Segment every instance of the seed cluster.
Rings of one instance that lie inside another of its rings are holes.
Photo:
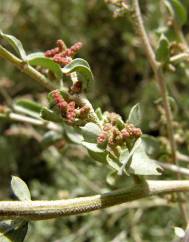
[[[90,107],[86,106],[80,107],[74,102],[76,101],[70,100],[65,100],[57,89],[52,92],[52,96],[61,113],[61,115],[65,118],[68,123],[68,124],[72,124],[75,122],[76,118],[80,119],[84,119],[88,116],[90,109]]]
[[[118,127],[117,122],[120,117],[120,116],[114,113],[109,113],[109,115],[107,119],[107,123],[106,121],[103,126],[103,130],[99,136],[98,135],[97,142],[99,144],[106,144],[112,147],[113,146],[122,145],[128,140],[132,138],[139,138],[142,134],[142,133],[141,129],[136,127],[132,124],[128,123],[123,124],[123,127],[121,128]]]
[[[66,48],[66,46],[63,40],[56,40],[58,41],[56,43],[57,47],[50,50],[48,50],[45,52],[45,56],[51,58],[57,63],[64,66],[65,65],[69,64],[72,60],[72,58],[81,48],[83,44],[81,42],[77,42],[69,48]]]

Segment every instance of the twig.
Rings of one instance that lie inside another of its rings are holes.
[[[185,61],[189,61],[189,52],[184,52],[173,56],[170,58],[170,62],[176,62]]]
[[[160,63],[156,61],[155,55],[150,43],[148,36],[144,27],[144,26],[140,9],[138,0],[132,0],[133,14],[133,24],[135,28],[137,33],[141,39],[144,48],[147,56],[155,75],[155,77],[159,86],[161,95],[162,97],[165,114],[167,122],[167,127],[168,135],[171,147],[173,163],[178,166],[178,163],[176,155],[176,143],[174,137],[173,127],[172,120],[172,116],[168,98],[166,85],[165,82]],[[186,210],[184,206],[180,201],[179,204],[180,208],[185,220],[186,224],[187,224],[188,219]],[[180,173],[176,173],[177,175],[177,180],[181,179],[181,177]]]
[[[177,152],[177,159],[181,161],[186,162],[188,163],[189,161],[189,156],[186,155],[179,152]]]
[[[6,116],[5,115],[5,119],[12,121],[15,121],[27,123],[38,126],[45,127],[49,129],[57,131],[61,131],[61,127],[56,124],[55,123],[43,120],[36,119],[29,117],[19,114],[12,112],[10,113]]]
[[[103,194],[86,197],[82,197],[71,199],[64,200],[46,201],[0,201],[0,220],[11,219],[18,219],[16,218],[27,220],[38,220],[49,219],[71,215],[75,215],[84,213],[109,207],[131,201],[151,196],[177,192],[189,192],[189,180],[181,181],[176,181],[172,180],[168,181],[151,181],[149,180],[139,185],[135,185],[131,188],[127,189],[118,190]]]
[[[182,174],[183,175],[187,175],[188,177],[189,173],[189,169],[182,167],[171,164],[166,163],[164,162],[156,161],[157,165],[158,164],[163,168],[170,171]]]
[[[36,81],[47,90],[51,90],[56,89],[56,86],[52,83],[43,75],[34,68],[27,63],[17,57],[0,45],[0,57],[1,57],[7,60],[13,64],[19,69],[26,74]]]

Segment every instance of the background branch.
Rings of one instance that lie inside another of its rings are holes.
[[[156,61],[155,55],[150,43],[148,36],[144,27],[143,21],[142,17],[138,0],[134,0],[132,1],[133,13],[133,21],[132,21],[136,31],[140,38],[151,66],[153,70],[155,77],[159,87],[162,98],[166,118],[167,122],[167,130],[170,143],[171,147],[173,163],[178,166],[178,163],[176,155],[176,143],[174,137],[173,127],[172,120],[172,115],[169,103],[167,92],[166,84],[160,63]],[[188,222],[187,214],[185,206],[180,202],[179,201],[179,206],[183,215],[186,225]],[[177,171],[177,180],[181,179],[181,175]]]

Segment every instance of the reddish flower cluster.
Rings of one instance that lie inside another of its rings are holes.
[[[133,124],[125,123],[123,128],[122,129],[118,128],[116,124],[118,119],[120,116],[116,114],[112,113],[110,113],[108,117],[108,122],[104,124],[103,130],[99,136],[98,135],[97,142],[99,144],[103,144],[107,143],[107,145],[112,146],[121,145],[125,142],[130,138],[139,138],[142,134],[142,133],[140,128],[136,128]]]
[[[124,139],[126,139],[132,137],[138,138],[139,137],[142,135],[142,132],[140,128],[136,128],[133,124],[126,124],[124,129],[121,130],[121,133]]]
[[[75,119],[76,115],[75,102],[73,101],[68,102],[64,100],[59,91],[57,90],[56,90],[52,92],[52,95],[56,104],[59,108],[63,116],[64,115],[66,118],[68,123],[73,123]]]
[[[86,105],[80,107],[76,105],[75,101],[72,100],[68,101],[67,101],[63,98],[58,90],[55,90],[52,92],[52,96],[61,113],[62,116],[65,117],[68,123],[71,124],[75,122],[76,117],[83,120],[87,118],[91,108]]]
[[[63,40],[57,40],[57,47],[53,49],[49,50],[48,49],[45,53],[45,56],[51,58],[57,63],[61,65],[65,65],[70,63],[72,59],[73,56],[79,51],[83,44],[80,42],[75,43],[74,45],[69,48],[66,48],[65,43],[64,44]]]

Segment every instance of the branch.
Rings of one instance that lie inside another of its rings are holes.
[[[1,120],[1,118],[6,120],[6,119],[10,121],[14,121],[28,123],[33,125],[42,127],[50,129],[50,130],[61,131],[61,127],[58,125],[52,122],[47,121],[33,118],[19,114],[12,112],[10,113],[5,116],[0,117]]]
[[[188,177],[189,173],[189,169],[182,167],[171,164],[166,163],[164,162],[156,161],[157,165],[158,164],[163,168],[170,171],[182,174],[183,175],[187,175]]]
[[[163,102],[166,117],[167,121],[167,129],[170,142],[172,151],[173,161],[176,165],[177,162],[176,157],[176,144],[174,138],[173,128],[172,121],[172,117],[169,103],[168,99],[166,86],[161,67],[160,63],[156,61],[155,55],[153,50],[149,41],[149,39],[145,30],[143,22],[139,5],[138,0],[133,0],[133,12],[134,10],[133,19],[133,24],[136,30],[136,32],[139,36],[140,37],[147,56],[148,58],[155,75],[155,77],[159,86]]]
[[[189,52],[182,52],[184,53],[180,53],[171,57],[170,58],[170,62],[175,62],[188,61],[189,59]]]
[[[80,214],[109,207],[131,201],[151,196],[177,192],[185,192],[189,191],[189,180],[181,181],[149,181],[139,184],[127,189],[118,190],[111,192],[103,194],[86,197],[82,197],[71,199],[64,200],[46,201],[0,201],[0,220],[9,219],[13,219],[38,220],[49,219],[66,216]]]
[[[177,152],[177,157],[180,161],[187,162],[188,164],[189,160],[189,156],[181,153],[179,152]]]
[[[16,66],[16,67],[36,81],[47,90],[51,90],[56,89],[56,86],[52,83],[43,75],[34,68],[27,63],[17,57],[11,53],[3,47],[0,44],[0,57],[1,57],[7,60]]]
[[[159,87],[161,94],[167,122],[167,130],[171,148],[172,154],[173,163],[178,166],[178,163],[176,155],[176,148],[177,150],[176,143],[174,137],[173,125],[172,120],[172,116],[168,98],[166,84],[161,67],[160,63],[156,61],[155,55],[150,43],[148,36],[144,27],[143,21],[140,9],[138,0],[132,0],[133,14],[133,24],[136,30],[136,32],[139,36],[142,42],[142,45],[145,50],[148,59],[155,75],[156,80],[159,86]],[[186,210],[182,203],[180,201],[179,204],[182,213],[184,217],[186,224],[187,222],[187,215]],[[180,173],[176,173],[177,175],[177,180],[181,179],[181,177]]]

